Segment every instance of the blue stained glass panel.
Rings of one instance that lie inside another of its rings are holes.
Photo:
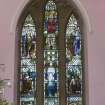
[[[54,97],[55,95],[55,98],[58,94],[57,93],[57,83],[58,79],[57,76],[58,78],[58,73],[56,69],[54,67],[50,67],[46,69],[45,72],[45,96],[48,97]]]

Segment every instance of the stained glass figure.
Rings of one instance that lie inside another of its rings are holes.
[[[80,30],[80,28],[75,17],[73,16],[75,15],[72,15],[69,20],[67,27],[66,34],[66,56],[67,54],[66,59],[66,63],[70,65],[81,65],[81,38],[80,33],[81,35]]]
[[[35,103],[35,99],[36,83],[36,35],[35,26],[33,21],[31,15],[28,15],[26,18],[24,23],[23,26],[21,37],[21,64],[20,73],[21,71],[20,78],[20,105],[33,105],[37,104]]]
[[[59,97],[58,86],[59,88],[58,83],[59,82],[58,75],[58,55],[57,42],[58,26],[57,15],[56,6],[53,0],[49,0],[46,5],[45,10],[44,27],[44,46],[45,44],[44,49],[44,105],[59,105],[58,103]]]
[[[81,40],[80,25],[79,27],[78,22],[74,15],[71,15],[71,16],[67,25],[66,34],[66,83],[67,99],[67,104],[70,105],[82,105],[82,92],[83,94],[82,89],[82,71],[81,56]]]

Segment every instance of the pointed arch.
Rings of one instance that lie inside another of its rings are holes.
[[[27,7],[27,8],[32,6],[29,5],[32,5],[32,1],[27,0],[25,3],[27,4],[21,5],[19,9],[17,9],[17,12],[14,18],[13,19],[13,24],[11,24],[11,28],[10,31],[12,35],[16,35],[16,42],[17,40],[17,35],[18,37],[17,33],[20,34],[16,31],[20,30],[19,27],[21,27],[20,23],[22,22],[21,19],[23,20],[24,20],[24,16],[25,18],[23,10],[24,12],[25,10],[25,16],[27,14],[27,10],[29,10],[25,8]],[[90,24],[87,22],[88,18],[86,14],[87,14],[84,8],[84,12],[80,9],[79,9],[80,7],[79,8],[75,2],[77,1],[73,0],[75,1],[72,0],[67,2],[75,4],[73,5],[75,8],[75,10],[80,10],[78,11],[80,12],[77,12],[81,14],[78,16],[82,17],[81,20],[83,19],[82,23],[83,21],[83,26],[85,26],[85,32],[83,33],[86,33],[86,36],[88,32],[89,34],[90,30]],[[16,53],[15,55],[17,56],[18,54],[17,53],[17,49],[15,49]],[[16,64],[14,69],[18,68],[17,67],[17,64]],[[51,32],[52,28],[51,30],[51,26],[50,28],[49,26],[50,30],[49,32]],[[47,25],[45,30],[47,30],[48,26]],[[83,16],[83,13],[85,12],[85,16]],[[44,31],[44,34],[46,34],[46,31]],[[16,44],[16,48],[19,48],[17,46]],[[49,7],[46,7],[47,10]],[[16,77],[15,80],[17,80]],[[51,101],[50,99],[49,103]],[[53,100],[52,103],[54,103]],[[55,8],[54,6],[53,8]],[[23,15],[23,19],[22,18]],[[17,63],[17,60],[16,61]]]
[[[20,17],[24,14],[24,10],[25,11],[28,9],[30,9],[28,8],[32,6],[30,6],[33,2],[33,0],[25,0],[22,2],[21,3],[18,7],[16,11],[14,16],[13,16],[10,28],[10,31],[11,35],[16,35],[16,32],[17,26],[20,20]],[[69,4],[73,5],[71,6],[74,7],[77,12],[78,10],[78,13],[80,14],[80,18],[81,16],[84,23],[85,31],[86,35],[87,34],[91,32],[92,30],[92,29],[89,17],[87,12],[85,8],[82,3],[78,0],[66,0],[70,3]]]

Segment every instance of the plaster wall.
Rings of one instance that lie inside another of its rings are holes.
[[[88,64],[88,72],[89,90],[89,105],[103,105],[105,102],[105,90],[104,92],[105,86],[105,47],[104,42],[105,35],[104,37],[105,29],[105,20],[104,22],[105,16],[105,0],[80,0],[81,3],[87,12],[89,18],[91,29],[91,30],[87,35],[87,46]],[[0,78],[5,79],[10,79],[11,85],[10,87],[8,86],[5,87],[4,96],[5,97],[10,101],[14,101],[14,83],[16,82],[14,79],[14,71],[15,53],[15,33],[14,33],[16,26],[15,28],[15,24],[17,20],[19,15],[17,14],[20,14],[22,9],[27,2],[29,0],[0,0],[0,64],[5,64],[5,68],[3,71],[0,67]]]

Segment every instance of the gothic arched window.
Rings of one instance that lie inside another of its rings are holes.
[[[67,99],[68,105],[70,104],[68,103],[72,103],[73,105],[73,103],[77,105],[79,104],[81,105],[82,97],[82,69],[81,54],[81,36],[80,27],[77,21],[77,20],[74,15],[71,15],[69,21],[67,25],[66,34],[66,76],[67,82],[66,80],[67,84],[66,86],[67,90]]]
[[[32,105],[35,104],[35,97],[36,85],[35,87],[36,83],[36,34],[35,25],[31,16],[32,15],[28,15],[25,20],[22,30],[21,39],[21,63],[20,74],[21,72],[20,77],[20,105],[24,105],[25,104],[27,105],[31,103]]]
[[[21,33],[21,39],[19,39],[20,45],[21,45],[20,49],[21,53],[20,59],[19,78],[19,101],[18,105],[84,105],[84,97],[83,99],[84,93],[83,88],[84,84],[83,75],[83,58],[82,54],[83,50],[81,43],[82,43],[81,27],[78,20],[73,11],[75,11],[74,10],[71,5],[69,5],[68,1],[64,0],[60,1],[60,0],[37,0],[32,2],[32,7],[28,9],[24,20],[21,24],[20,26],[22,26],[20,31]]]

